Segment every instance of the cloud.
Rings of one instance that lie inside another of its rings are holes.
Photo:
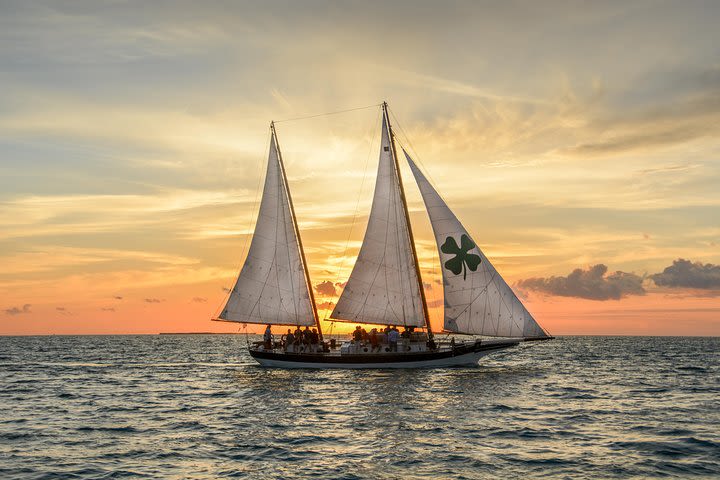
[[[149,303],[161,303],[163,300],[155,298],[146,298],[145,297],[144,302]]]
[[[634,274],[618,271],[606,276],[608,266],[599,264],[586,269],[576,269],[567,276],[554,276],[547,278],[530,278],[517,282],[518,287],[536,291],[555,296],[575,297],[596,300],[617,300],[630,295],[642,295],[646,293],[642,285],[643,277]]]
[[[201,297],[193,297],[192,300],[192,302],[197,303],[205,303],[207,302],[207,298]]]
[[[664,287],[679,287],[703,289],[713,289],[720,288],[720,265],[706,264],[699,262],[693,262],[681,258],[674,261],[672,265],[665,268],[662,273],[658,273],[650,276],[656,285]]]
[[[6,315],[14,315],[31,313],[30,306],[31,308],[31,304],[25,304],[20,308],[14,306],[5,310]]]
[[[332,302],[327,301],[317,304],[317,308],[320,310],[330,310],[334,307],[334,303]]]
[[[630,89],[625,95],[615,99],[617,105],[610,113],[588,117],[588,133],[595,133],[586,137],[586,141],[565,149],[565,153],[581,156],[615,154],[644,149],[672,146],[705,137],[713,138],[720,131],[718,127],[720,100],[720,66],[709,68],[697,68],[651,72],[643,83],[658,97],[649,104],[632,97],[642,98],[635,89]],[[647,169],[647,173],[665,172],[675,170],[683,171],[694,166]],[[622,103],[628,104],[624,109],[617,106]]]
[[[330,296],[337,296],[337,291],[334,284],[330,281],[323,281],[315,286],[316,292],[321,295]]]

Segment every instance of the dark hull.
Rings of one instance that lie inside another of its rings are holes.
[[[421,368],[476,364],[478,359],[490,353],[518,345],[519,341],[492,341],[490,342],[481,342],[459,345],[452,349],[443,349],[432,351],[407,353],[403,352],[393,353],[346,354],[330,353],[287,353],[250,348],[250,355],[263,366],[293,368]]]

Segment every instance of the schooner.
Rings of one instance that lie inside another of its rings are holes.
[[[444,295],[444,318],[443,333],[471,335],[473,340],[439,341],[432,329],[405,194],[387,103],[383,103],[379,162],[372,206],[363,242],[350,276],[330,316],[335,321],[366,325],[404,327],[406,332],[394,348],[386,341],[371,346],[360,338],[339,343],[324,340],[275,126],[271,122],[271,140],[263,192],[255,228],[246,260],[221,312],[214,320],[256,324],[316,328],[319,336],[319,349],[283,346],[280,342],[257,342],[248,349],[250,353],[262,366],[305,368],[406,368],[475,365],[482,356],[532,340],[553,339],[536,321],[491,263],[405,150],[404,155],[419,188],[431,223],[441,263]]]

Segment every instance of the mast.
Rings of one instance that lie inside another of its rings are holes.
[[[395,136],[390,123],[388,111],[388,106],[386,100],[382,104],[383,115],[387,124],[390,135],[390,141],[395,168],[398,181],[402,206],[406,221],[407,227],[414,263],[422,305],[423,313],[429,341],[433,343],[434,335],[431,328],[428,308],[422,281],[420,269],[409,215],[406,198],[398,161],[395,144]]]
[[[312,287],[303,246],[297,222],[291,195],[287,186],[288,184],[281,152],[273,120],[270,126],[272,135],[278,155],[278,160],[280,165],[284,187],[285,187],[296,236],[297,239],[304,272],[315,322],[318,332],[320,342],[323,343],[323,337],[322,330]]]

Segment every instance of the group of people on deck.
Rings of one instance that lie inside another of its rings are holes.
[[[398,342],[400,338],[410,338],[414,330],[414,327],[405,327],[402,333],[394,326],[388,326],[380,331],[376,328],[371,329],[369,333],[365,329],[358,325],[352,335],[353,341],[357,344],[371,345],[371,352],[380,351],[383,344],[388,344],[390,352],[398,352]]]
[[[371,352],[380,352],[383,345],[388,344],[387,352],[398,352],[398,343],[400,339],[410,339],[414,332],[414,326],[405,327],[402,333],[394,326],[388,326],[381,330],[373,327],[370,332],[358,325],[352,334],[353,343],[371,347]],[[280,346],[285,352],[294,353],[315,353],[328,350],[321,348],[320,337],[316,328],[310,329],[307,325],[303,330],[299,326],[294,330],[288,329],[286,334],[281,335]],[[267,325],[263,335],[263,345],[266,350],[272,350],[278,346],[274,341],[271,326]]]
[[[320,339],[317,329],[313,328],[312,331],[307,325],[303,331],[298,326],[293,333],[292,329],[288,329],[286,334],[282,335],[281,340],[281,346],[285,352],[297,353],[304,352],[316,353],[319,351]],[[272,335],[269,324],[265,331],[264,337],[265,349],[272,349]]]

